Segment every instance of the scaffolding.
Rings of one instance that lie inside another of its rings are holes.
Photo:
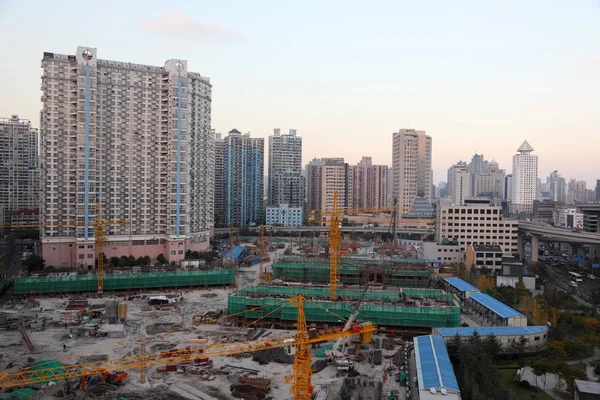
[[[211,270],[130,274],[106,274],[104,280],[104,291],[169,288],[181,287],[216,286],[235,284],[237,272],[233,269],[222,269],[220,270]],[[70,275],[68,276],[55,276],[31,278],[15,278],[14,283],[14,294],[19,295],[54,293],[83,292],[90,292],[97,291],[97,275],[86,275],[82,276]]]
[[[338,290],[338,296],[344,301],[328,302],[329,288],[279,287],[258,286],[241,290],[229,296],[228,311],[230,315],[238,314],[242,318],[253,320],[264,318],[269,322],[277,321],[292,322],[296,319],[297,311],[293,305],[285,304],[282,298],[288,298],[299,294],[309,299],[304,305],[304,309],[307,322],[334,324],[343,324],[354,310],[353,301],[362,295],[362,290]],[[460,327],[460,308],[451,295],[446,294],[439,290],[417,289],[403,289],[399,291],[384,291],[366,292],[365,301],[360,307],[358,319],[364,321],[370,321],[380,326],[413,328]],[[436,300],[434,305],[428,305],[427,299]],[[419,299],[425,300],[422,304]]]
[[[346,259],[342,259],[339,269],[341,283],[348,285],[355,285],[364,284],[368,282],[379,283],[392,286],[411,287],[428,287],[430,283],[431,273],[424,260],[403,260],[404,262],[390,265],[389,261]],[[328,283],[330,278],[329,264],[326,259],[313,258],[286,257],[273,264],[273,278],[286,281],[301,282]]]

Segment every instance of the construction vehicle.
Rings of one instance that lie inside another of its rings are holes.
[[[5,228],[14,229],[31,228],[54,227],[69,227],[73,226],[78,227],[90,225],[95,226],[95,246],[97,262],[97,277],[98,281],[97,288],[98,293],[103,293],[104,285],[104,246],[106,242],[105,233],[105,225],[113,225],[130,224],[130,221],[126,220],[103,220],[101,214],[100,204],[96,204],[94,207],[96,211],[96,221],[88,223],[84,221],[64,222],[49,222],[29,223],[9,225],[0,225],[0,229]]]
[[[326,355],[332,358],[336,365],[337,371],[348,371],[353,368],[353,363],[344,353],[344,349],[346,342],[347,336],[340,336],[337,340],[331,350],[326,351]],[[367,283],[366,287],[357,302],[352,313],[345,324],[343,331],[353,330],[360,331],[362,326],[354,324],[354,322],[358,316],[360,306],[369,288],[369,283]]]
[[[128,373],[124,371],[112,371],[110,372],[104,369],[105,370],[99,370],[97,374],[91,375],[86,375],[85,371],[82,377],[81,384],[82,389],[85,390],[87,386],[93,383],[100,382],[104,382],[112,384],[118,384],[122,382],[128,375]]]
[[[170,365],[180,363],[205,362],[208,358],[216,356],[226,356],[252,352],[274,348],[291,348],[295,354],[293,384],[291,390],[295,400],[310,400],[313,389],[311,381],[312,373],[310,359],[310,344],[356,335],[361,335],[363,342],[370,342],[375,326],[370,323],[365,323],[348,330],[337,333],[327,334],[314,338],[309,338],[304,313],[303,303],[305,299],[301,296],[296,296],[282,303],[280,308],[291,302],[296,303],[298,308],[297,331],[295,335],[288,335],[275,338],[266,337],[253,341],[227,343],[220,340],[204,347],[179,349],[148,354],[145,350],[145,341],[141,345],[140,354],[111,360],[65,365],[58,371],[54,368],[42,369],[32,369],[26,368],[13,372],[0,374],[0,388],[16,387],[74,378],[79,379],[109,372],[115,372],[122,378],[122,373],[117,372],[136,369],[140,369],[140,380],[144,384],[146,368],[151,366]]]

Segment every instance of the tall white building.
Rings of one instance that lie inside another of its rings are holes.
[[[560,175],[556,169],[550,175],[548,178],[549,188],[549,198],[554,201],[565,204],[566,199],[566,183],[565,178]]]
[[[362,157],[362,160],[355,166],[351,167],[353,174],[353,202],[350,206],[354,209],[379,209],[387,207],[387,193],[388,169],[387,165],[372,165],[372,157]]]
[[[349,208],[353,203],[353,180],[352,167],[345,163],[343,158],[324,158],[320,159],[313,159],[306,167],[307,211],[331,211],[333,208],[333,200],[335,192],[338,192],[338,207],[343,208]]]
[[[512,188],[512,211],[516,213],[521,213],[519,212],[532,213],[533,201],[538,198],[538,157],[530,153],[534,150],[528,142],[524,141],[522,145],[517,150],[518,154],[513,155]]]
[[[484,172],[475,173],[474,178],[474,184],[475,186],[473,192],[474,196],[479,197],[489,197],[495,200],[500,200],[504,198],[505,170],[499,168],[498,163],[493,160],[488,163],[487,167]]]
[[[12,223],[25,222],[20,219],[14,221],[11,214],[18,212],[24,213],[39,209],[39,179],[38,130],[33,128],[29,120],[20,119],[16,114],[8,118],[0,118],[0,203],[4,212],[1,217],[6,224]]]
[[[432,138],[423,131],[419,131],[412,129],[401,129],[393,134],[393,197],[398,200],[399,209],[402,214],[407,213],[410,209],[414,200],[418,197],[423,197],[431,201],[431,188]]]
[[[288,134],[281,134],[280,129],[274,129],[274,134],[269,137],[268,186],[268,205],[272,207],[276,207],[280,204],[287,204],[292,207],[302,207],[304,197],[302,181],[302,138],[298,136],[295,129],[290,129]]]
[[[75,55],[44,53],[43,58],[41,132],[42,216],[45,221],[56,222],[80,221],[82,226],[45,226],[42,231],[42,251],[47,265],[93,267],[95,258],[94,237],[95,205],[99,204],[103,218],[110,220],[128,220],[128,224],[107,226],[105,252],[108,257],[126,255],[155,257],[161,253],[170,261],[182,260],[186,250],[202,251],[208,248],[210,232],[213,226],[214,156],[214,134],[211,130],[211,85],[209,79],[188,70],[187,60],[168,59],[162,67],[98,59],[97,48],[78,47]]]
[[[464,200],[470,196],[471,190],[470,188],[471,184],[471,174],[466,166],[460,165],[453,165],[448,171],[448,181],[450,189],[448,196],[454,205],[464,205]]]

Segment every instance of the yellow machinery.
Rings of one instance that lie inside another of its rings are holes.
[[[340,279],[340,256],[342,237],[341,223],[339,214],[338,203],[338,193],[337,190],[334,194],[333,203],[333,209],[331,215],[329,228],[330,232],[330,247],[329,251],[330,261],[330,300],[333,301],[337,300],[337,285]]]
[[[105,233],[105,225],[131,224],[129,220],[106,220],[102,219],[101,214],[100,204],[96,204],[95,206],[96,212],[96,222],[92,222],[89,224],[95,226],[95,239],[96,257],[98,261],[97,271],[98,281],[97,290],[98,288],[98,293],[103,293],[104,284],[104,246],[106,242]],[[85,226],[85,222],[81,221],[76,221],[74,222],[45,222],[8,225],[0,225],[0,228],[9,228],[16,229],[49,227],[74,226],[78,227]]]
[[[296,356],[294,364],[294,381],[291,390],[295,400],[310,400],[313,387],[311,380],[312,374],[311,368],[310,345],[316,343],[360,334],[363,342],[370,342],[376,327],[372,323],[355,324],[350,329],[337,333],[327,334],[311,339],[308,334],[303,306],[305,299],[301,296],[296,296],[288,300],[284,305],[290,302],[296,302],[298,307],[297,330],[296,335],[288,335],[275,338],[264,338],[253,341],[228,343],[216,342],[202,348],[188,348],[148,354],[145,351],[145,343],[142,341],[142,349],[139,355],[104,361],[65,365],[59,369],[53,368],[32,370],[24,369],[14,372],[0,374],[0,388],[17,387],[47,382],[74,378],[78,379],[102,373],[140,369],[142,384],[145,376],[145,368],[155,366],[185,362],[217,356],[227,356],[269,349],[296,346]]]

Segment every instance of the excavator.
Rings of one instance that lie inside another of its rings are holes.
[[[353,363],[344,353],[344,349],[346,342],[347,336],[340,336],[334,344],[331,350],[326,351],[326,355],[332,358],[336,365],[337,370],[343,372],[348,371],[353,368]],[[343,331],[356,331],[358,334],[363,329],[363,325],[367,325],[372,324],[368,322],[358,325],[354,323],[354,322],[358,316],[360,306],[369,288],[370,284],[368,282],[361,296],[358,300],[351,315],[348,319],[344,327]]]
[[[84,391],[87,387],[87,386],[93,383],[100,382],[104,382],[112,384],[117,384],[122,382],[128,375],[128,373],[124,371],[109,371],[105,369],[99,369],[96,374],[92,375],[86,375],[84,370],[81,381],[81,386]]]

